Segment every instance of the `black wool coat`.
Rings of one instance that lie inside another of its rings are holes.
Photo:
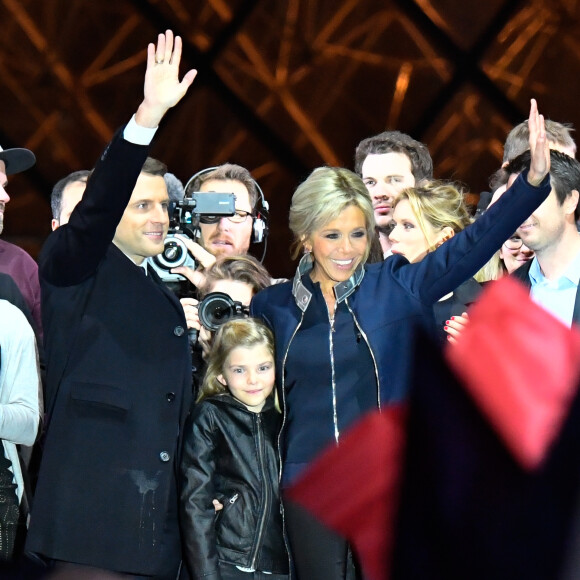
[[[147,275],[111,243],[149,149],[126,141],[117,133],[99,160],[82,199],[66,224],[50,234],[39,259],[47,366],[47,408],[49,422],[26,548],[50,558],[140,575],[154,575],[162,568],[179,566],[180,554],[175,467],[178,457],[179,439],[191,398],[191,375],[186,322],[180,303],[152,271]]]

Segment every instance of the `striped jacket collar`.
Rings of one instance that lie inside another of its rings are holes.
[[[298,307],[303,312],[305,312],[311,300],[312,294],[305,286],[302,281],[302,276],[312,270],[313,266],[313,259],[310,253],[306,253],[301,259],[295,274],[293,281],[292,293]],[[364,276],[365,270],[362,264],[360,264],[350,278],[346,281],[337,283],[334,288],[335,295],[338,303],[342,302],[351,295],[360,284]]]

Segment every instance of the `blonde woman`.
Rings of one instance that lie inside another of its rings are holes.
[[[269,287],[256,295],[251,302],[251,315],[262,318],[273,330],[276,344],[276,381],[283,413],[282,438],[282,486],[291,485],[322,450],[331,445],[339,445],[345,431],[366,413],[404,399],[413,363],[409,356],[412,349],[415,326],[431,318],[433,304],[474,275],[513,232],[549,194],[549,158],[542,119],[533,100],[530,112],[531,148],[534,153],[530,172],[520,177],[498,203],[478,221],[452,237],[417,263],[411,263],[401,255],[394,255],[379,263],[366,264],[375,227],[374,214],[370,195],[361,179],[346,169],[326,167],[315,169],[294,193],[290,210],[290,228],[294,235],[294,256],[304,253],[293,281]],[[326,580],[358,578],[359,573],[345,541],[316,522],[303,511],[290,504],[285,507],[286,524],[298,580],[321,578]]]
[[[431,252],[435,251],[438,247],[471,224],[472,220],[464,201],[463,193],[453,183],[433,181],[420,187],[409,188],[402,191],[394,202],[393,221],[395,226],[390,235],[392,253],[403,256],[412,263],[419,262]],[[446,339],[445,329],[451,316],[460,316],[477,298],[483,289],[473,276],[467,279],[451,292],[448,293],[433,305],[434,323],[439,340],[444,343]]]

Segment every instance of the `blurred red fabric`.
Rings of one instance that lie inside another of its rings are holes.
[[[328,449],[315,460],[305,473],[286,493],[289,498],[299,503],[326,525],[345,537],[353,546],[367,578],[371,580],[387,580],[389,575],[404,450],[406,413],[404,405],[395,405],[372,413],[360,420],[341,440],[339,445]]]
[[[538,305],[533,302],[524,286],[507,276],[489,285],[469,313],[469,323],[454,345],[448,344],[446,355],[449,364],[512,453],[525,469],[536,469],[545,457],[551,443],[559,431],[577,387],[580,376],[580,332],[575,327],[571,330]]]

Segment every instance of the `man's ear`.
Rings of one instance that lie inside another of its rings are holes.
[[[216,377],[216,378],[222,385],[227,387],[227,383],[224,378],[222,374],[221,374]]]
[[[565,210],[566,215],[574,215],[579,201],[580,195],[578,191],[574,189],[570,193],[566,198],[564,202]]]

